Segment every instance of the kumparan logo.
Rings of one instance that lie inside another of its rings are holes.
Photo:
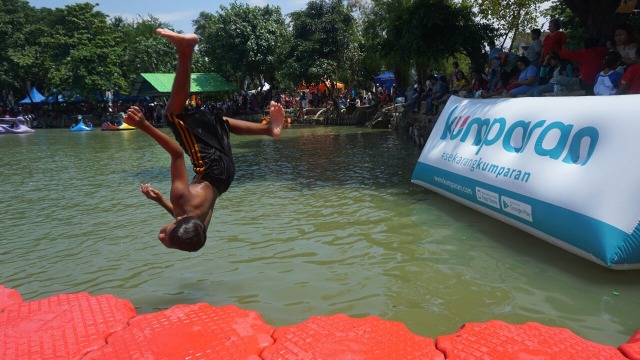
[[[530,147],[537,155],[555,160],[561,159],[566,164],[586,165],[595,151],[599,138],[599,132],[595,127],[589,126],[577,129],[573,124],[568,124],[558,121],[550,122],[546,120],[532,121],[518,120],[507,126],[507,120],[502,117],[493,119],[460,115],[456,114],[459,106],[457,104],[451,111],[448,116],[440,139],[465,142],[472,139],[472,145],[477,147],[476,156],[486,147],[500,144],[505,151],[513,153],[522,153]]]

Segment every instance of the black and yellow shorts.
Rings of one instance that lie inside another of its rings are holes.
[[[221,194],[227,191],[235,175],[235,168],[229,140],[230,134],[229,123],[219,114],[213,114],[200,110],[190,110],[177,115],[165,113],[168,126],[172,131],[177,141],[190,158],[196,178],[206,181],[213,185]]]

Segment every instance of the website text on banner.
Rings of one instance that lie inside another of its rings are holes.
[[[553,97],[496,99],[466,99],[451,97],[442,112],[424,148],[414,171],[411,181],[521,229],[596,263],[616,269],[640,269],[640,157],[635,155],[640,152],[640,122],[637,118],[637,106],[640,95],[610,96]]]

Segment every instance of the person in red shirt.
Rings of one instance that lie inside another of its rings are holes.
[[[627,94],[640,94],[640,64],[636,63],[628,68],[624,74],[619,85],[616,95]],[[635,50],[635,58],[636,62],[640,59],[640,45]]]
[[[571,91],[578,87],[588,95],[593,95],[593,88],[597,74],[604,69],[604,58],[609,50],[607,47],[598,47],[598,40],[594,38],[587,38],[584,43],[584,49],[576,50],[564,50],[560,52],[560,57],[565,60],[573,61],[579,64],[579,69],[580,77],[577,84],[573,85],[571,80],[561,75],[558,79],[558,84],[565,86]]]
[[[548,64],[548,56],[551,51],[561,52],[564,48],[567,42],[567,37],[565,33],[561,29],[561,21],[557,18],[552,18],[549,23],[549,34],[544,37],[542,44],[543,48],[540,59],[539,64]]]

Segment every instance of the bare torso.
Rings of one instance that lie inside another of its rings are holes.
[[[197,217],[199,219],[208,227],[210,221],[212,216],[214,206],[219,194],[216,188],[206,181],[198,179],[193,179],[189,186],[189,192],[178,199],[171,199],[172,204],[174,204],[174,217],[177,218],[185,215]]]

